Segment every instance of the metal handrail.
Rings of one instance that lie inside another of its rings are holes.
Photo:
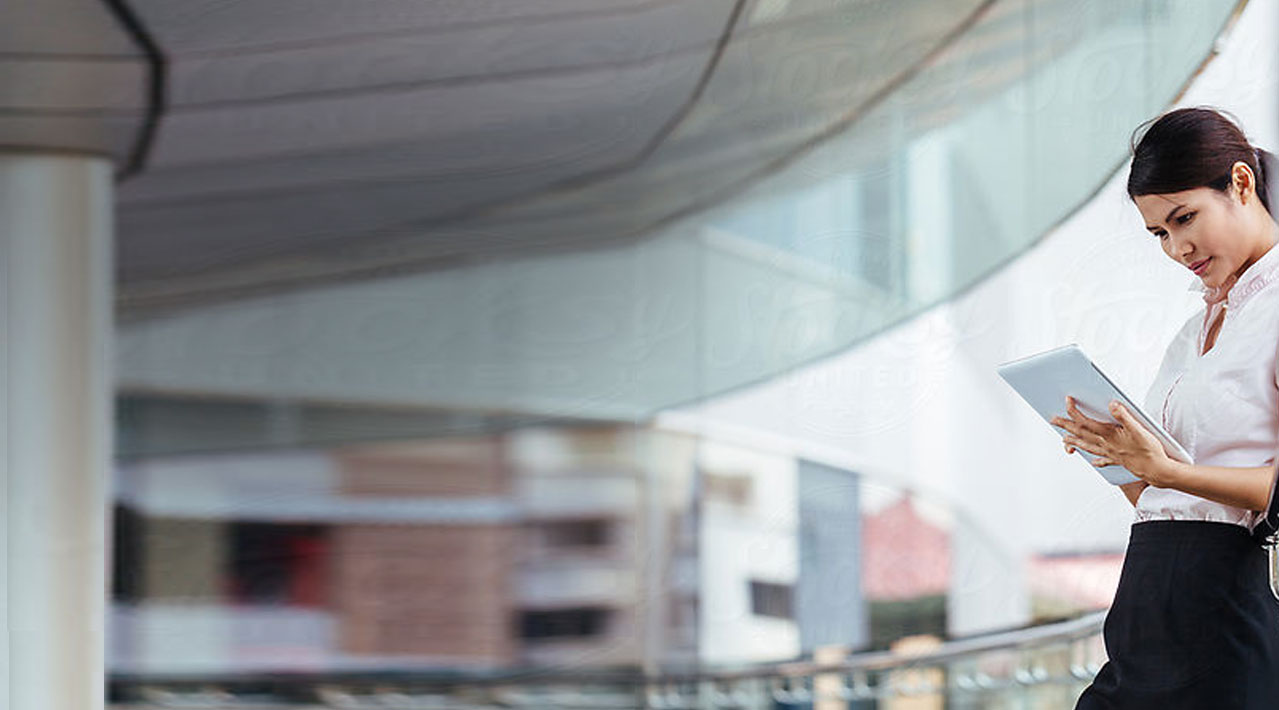
[[[935,649],[907,656],[889,651],[882,651],[854,654],[836,663],[788,662],[759,665],[744,669],[689,673],[666,673],[651,677],[651,681],[664,682],[728,681],[783,676],[791,677],[860,671],[878,671],[938,665],[976,654],[1005,650],[1028,650],[1043,646],[1066,644],[1100,634],[1106,612],[1100,611],[1070,620],[981,636],[944,642]]]

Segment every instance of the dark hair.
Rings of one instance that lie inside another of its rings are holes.
[[[1231,168],[1237,161],[1246,163],[1256,176],[1256,190],[1266,210],[1271,213],[1270,177],[1279,180],[1279,164],[1274,155],[1251,145],[1235,119],[1219,110],[1200,107],[1173,110],[1139,127],[1133,136],[1133,159],[1127,185],[1129,197],[1176,192],[1202,187],[1209,187],[1225,192],[1231,183]]]

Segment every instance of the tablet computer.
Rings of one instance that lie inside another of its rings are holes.
[[[1187,463],[1193,463],[1188,453],[1155,421],[1118,388],[1092,361],[1078,345],[1072,344],[999,365],[997,369],[999,375],[1047,422],[1057,416],[1069,418],[1065,402],[1067,395],[1074,398],[1080,411],[1089,418],[1109,422],[1116,421],[1109,413],[1109,402],[1118,400],[1160,440],[1168,457]],[[1111,484],[1118,485],[1138,481],[1138,477],[1118,464],[1101,468],[1093,467]],[[1076,447],[1076,452],[1092,465],[1096,457]],[[1063,428],[1052,426],[1060,434],[1067,433]]]

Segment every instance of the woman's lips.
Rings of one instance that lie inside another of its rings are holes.
[[[1191,270],[1197,275],[1202,276],[1206,270],[1209,263],[1212,259],[1212,257],[1210,257],[1195,263],[1190,266]]]

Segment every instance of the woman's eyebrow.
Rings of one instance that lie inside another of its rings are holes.
[[[1165,218],[1165,222],[1170,221],[1180,209],[1187,207],[1183,204],[1180,204],[1173,207],[1172,209]],[[1146,225],[1146,229],[1149,231],[1154,231],[1162,228],[1158,226]]]

